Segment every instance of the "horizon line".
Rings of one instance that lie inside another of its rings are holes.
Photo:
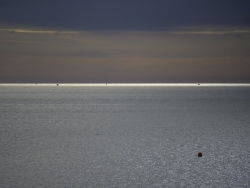
[[[82,86],[161,86],[165,87],[170,86],[177,86],[175,87],[182,86],[186,86],[184,87],[193,86],[246,86],[250,87],[250,83],[0,83],[0,86],[79,86],[77,87]]]

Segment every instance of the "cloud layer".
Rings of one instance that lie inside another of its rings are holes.
[[[233,32],[225,28],[216,29],[196,28],[185,28],[168,31],[155,32],[143,31],[112,31],[108,32],[84,31],[71,31],[16,29],[4,29],[0,30],[0,82],[112,82],[203,82],[250,82],[250,56],[249,52],[250,46],[249,42],[250,38],[249,29],[245,28],[234,28]]]
[[[27,0],[23,1],[17,0],[8,1],[2,0],[0,6],[0,25],[5,26],[11,26],[16,25],[29,27],[54,28],[58,29],[77,30],[145,30],[162,30],[174,27],[214,25],[223,26],[250,26],[250,16],[249,12],[250,2],[245,0],[221,0],[217,1],[213,0],[190,0],[186,1],[180,0],[119,0],[111,0],[107,1],[99,0],[75,0],[74,2],[67,0],[52,0],[35,1]]]

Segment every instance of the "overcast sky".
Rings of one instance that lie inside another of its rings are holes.
[[[196,82],[231,82],[235,83],[244,82],[250,82],[250,1],[244,0],[106,0],[91,0],[87,1],[51,0],[36,1],[32,0],[0,0],[0,82],[27,82],[31,83],[38,82],[50,82],[97,83],[109,82],[136,83],[140,82],[147,83]]]

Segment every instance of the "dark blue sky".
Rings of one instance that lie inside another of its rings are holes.
[[[38,1],[32,0],[0,0],[0,82],[76,82],[80,83],[101,82],[128,82],[132,83],[145,82],[151,83],[188,82],[239,82],[250,83],[250,1],[246,0],[73,0],[42,0]]]
[[[174,27],[191,26],[215,25],[232,26],[250,26],[250,12],[249,14],[250,1],[244,0],[77,0],[73,1],[67,0],[44,0],[40,1],[28,0],[1,0],[0,5],[0,24],[9,26],[14,25],[48,28],[76,30],[162,30]]]

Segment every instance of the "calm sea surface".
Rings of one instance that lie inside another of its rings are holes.
[[[154,86],[133,87],[127,86],[95,86],[37,86],[0,86],[0,187],[133,187],[250,187],[250,87],[241,86],[237,87],[221,86],[217,87],[189,86]],[[203,153],[202,157],[196,156],[199,151]]]

